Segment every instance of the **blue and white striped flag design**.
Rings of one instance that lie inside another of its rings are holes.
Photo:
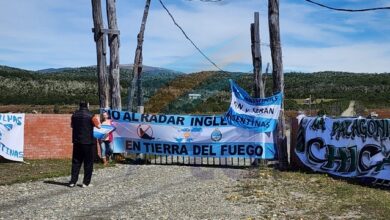
[[[108,134],[114,130],[115,130],[115,127],[110,125],[101,125],[101,128],[100,129],[95,127],[94,128],[93,132],[94,138],[98,139],[102,139],[106,138]]]
[[[229,110],[228,111],[225,116],[229,124],[235,126],[244,128],[254,130],[258,132],[270,132],[274,131],[277,125],[283,97],[281,93],[278,93],[272,96],[264,98],[252,98],[245,90],[240,87],[232,80],[230,80],[231,87],[232,93],[232,98]]]

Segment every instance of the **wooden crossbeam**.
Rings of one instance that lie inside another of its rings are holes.
[[[118,30],[110,29],[106,29],[102,28],[104,29],[100,29],[99,33],[107,34],[111,34],[120,35],[120,31]],[[95,33],[95,28],[92,28],[92,32]]]

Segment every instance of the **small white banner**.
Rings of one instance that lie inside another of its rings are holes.
[[[24,134],[25,114],[16,114],[8,113],[6,114],[0,114],[0,155],[5,158],[10,160],[17,161],[23,161],[24,139]]]

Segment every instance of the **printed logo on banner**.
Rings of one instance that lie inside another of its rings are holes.
[[[151,126],[152,125],[144,124],[140,124],[137,128],[137,132],[138,136],[142,139],[152,140],[156,138],[153,137],[153,130]]]
[[[189,128],[185,127],[186,128],[176,128],[179,134],[179,136],[176,136],[175,139],[177,143],[188,143],[194,141],[194,139],[195,139],[200,136],[201,131],[202,133],[202,128],[198,127]]]
[[[222,139],[222,135],[221,131],[217,128],[211,133],[211,140],[217,142],[221,140]]]

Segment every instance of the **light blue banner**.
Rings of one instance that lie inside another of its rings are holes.
[[[112,119],[112,125],[116,128],[113,133],[114,143],[114,153],[121,153],[127,152],[136,153],[141,153],[161,155],[227,157],[238,157],[271,159],[275,159],[275,138],[273,132],[260,133],[254,130],[228,125],[224,116],[207,115],[203,116],[195,115],[170,115],[148,114],[141,114],[130,112],[106,110]],[[129,150],[129,142],[133,146],[139,147]],[[164,146],[171,150],[160,151],[161,145],[164,150]],[[176,146],[180,147],[183,151],[177,151]],[[226,147],[228,146],[237,146],[237,152],[234,151],[235,147]],[[204,153],[209,149],[210,153]]]
[[[244,90],[240,87],[232,80],[230,80],[232,93],[232,98],[230,107],[225,115],[225,119],[227,120],[228,124],[247,129],[254,130],[257,132],[270,132],[274,131],[277,125],[282,102],[282,94],[280,93],[270,97],[264,98],[253,98]]]

